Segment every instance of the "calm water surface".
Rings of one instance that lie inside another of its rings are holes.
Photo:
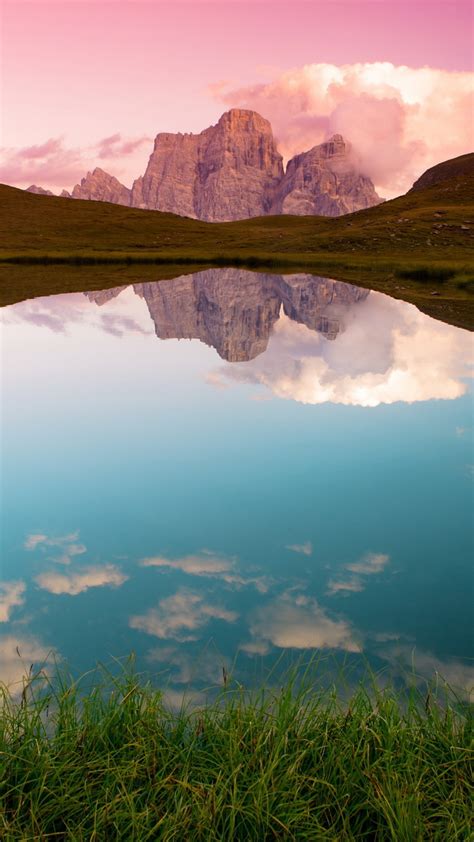
[[[263,275],[228,269],[93,293],[61,295],[24,302],[2,310],[2,558],[0,590],[0,678],[13,683],[32,662],[64,660],[75,673],[135,651],[139,670],[147,670],[166,686],[170,702],[185,690],[199,700],[204,688],[221,680],[223,664],[242,682],[254,681],[284,653],[287,659],[321,653],[333,663],[369,664],[398,677],[414,660],[419,674],[439,672],[456,685],[472,685],[472,485],[473,481],[471,373],[472,343],[470,333],[428,318],[411,305],[343,283],[307,275]]]

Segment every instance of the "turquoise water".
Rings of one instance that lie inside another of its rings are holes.
[[[411,305],[331,280],[302,275],[280,277],[233,270],[212,270],[183,278],[93,294],[60,295],[5,307],[2,312],[2,553],[0,593],[0,678],[15,682],[32,663],[63,661],[76,673],[135,651],[138,666],[166,684],[171,702],[185,690],[196,696],[221,677],[223,665],[244,683],[265,672],[284,652],[287,659],[319,653],[337,662],[368,663],[398,677],[414,660],[419,673],[430,677],[436,670],[457,686],[472,685],[472,485],[473,481],[471,373],[472,342],[470,333],[428,318]]]

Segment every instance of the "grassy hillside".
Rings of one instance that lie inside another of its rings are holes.
[[[474,293],[474,155],[464,157],[462,172],[379,206],[338,218],[285,216],[265,217],[228,223],[206,223],[159,212],[130,209],[112,204],[41,196],[0,185],[0,303],[5,303],[54,291],[45,277],[58,279],[51,282],[55,291],[85,288],[78,272],[52,271],[53,265],[94,266],[94,285],[107,286],[117,285],[117,266],[140,268],[140,277],[170,276],[170,263],[181,272],[214,265],[244,265],[255,269],[290,272],[307,271],[351,281],[412,301],[425,311],[450,322],[472,328],[474,324]]]
[[[416,180],[411,189],[416,190],[440,184],[445,181],[460,177],[466,177],[472,174],[473,162],[473,157],[472,152],[440,163],[428,169]]]
[[[403,701],[392,691],[360,690],[342,707],[334,696],[311,688],[296,690],[292,684],[252,696],[227,687],[215,703],[192,712],[169,713],[160,693],[132,677],[80,692],[74,682],[67,681],[44,692],[35,692],[33,678],[25,686],[21,703],[15,703],[5,690],[0,711],[0,824],[4,840],[157,840],[241,840],[247,842],[266,840],[363,840],[403,842],[470,839],[472,783],[472,724],[453,696],[443,703],[431,695],[413,694]]]

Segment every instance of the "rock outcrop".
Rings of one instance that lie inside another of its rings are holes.
[[[171,212],[208,221],[223,221],[246,218],[267,214],[272,204],[274,194],[283,176],[282,156],[277,151],[270,123],[253,111],[233,109],[221,117],[218,123],[197,135],[160,133],[156,138],[153,151],[144,176],[136,181],[132,189],[132,206]]]
[[[72,191],[72,198],[89,199],[112,202],[138,208],[167,212],[211,222],[243,219],[270,214],[322,215],[336,216],[378,204],[381,200],[369,178],[359,172],[349,144],[339,135],[335,135],[328,141],[293,158],[284,172],[282,157],[277,150],[270,123],[256,112],[240,109],[233,109],[223,114],[218,123],[197,134],[158,134],[144,175],[135,180],[131,190],[99,168],[88,174]]]
[[[289,161],[276,198],[272,211],[280,214],[337,216],[372,206],[382,201],[375,191],[372,180],[358,171],[351,149],[340,134],[336,134],[327,141],[295,157]]]
[[[77,199],[83,199],[108,202],[125,205],[130,205],[130,189],[121,184],[117,179],[100,168],[96,167],[91,174],[89,171],[84,179],[72,189],[72,198]]]
[[[290,318],[322,334],[329,340],[334,340],[344,328],[344,317],[350,305],[368,297],[369,291],[335,280],[304,274],[286,276],[267,274],[257,275],[246,270],[230,269],[213,269],[169,280],[134,285],[135,292],[146,301],[158,339],[197,339],[216,350],[220,357],[229,362],[248,361],[257,357],[266,350],[272,329],[282,310]],[[100,306],[119,294],[123,287],[84,294]]]
[[[29,192],[35,194],[49,196],[53,196],[55,195],[52,191],[45,189],[40,186],[34,185],[34,184],[26,188],[26,192]]]

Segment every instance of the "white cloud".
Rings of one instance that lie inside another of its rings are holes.
[[[33,550],[42,545],[50,547],[56,547],[54,546],[62,547],[70,543],[78,540],[79,532],[77,531],[61,536],[50,536],[40,533],[34,533],[27,536],[24,546],[29,550]]]
[[[205,375],[205,382],[209,385],[221,390],[228,388],[228,385],[221,377],[218,372],[210,372]]]
[[[262,593],[266,593],[273,582],[268,576],[242,576],[237,570],[237,558],[229,557],[218,554],[210,550],[202,550],[201,552],[173,559],[162,556],[156,556],[145,558],[139,563],[143,566],[179,570],[189,575],[217,578],[227,584],[238,588],[252,586]]]
[[[326,593],[331,596],[338,594],[347,595],[352,592],[360,592],[364,590],[366,585],[362,577],[378,574],[384,570],[390,560],[390,555],[381,553],[373,553],[369,552],[358,561],[344,565],[344,569],[358,575],[353,575],[345,579],[329,579]]]
[[[135,295],[132,287],[119,287],[107,290],[87,293],[67,293],[28,300],[3,308],[0,315],[0,320],[8,324],[21,322],[48,329],[56,333],[70,333],[72,329],[78,330],[84,325],[91,326],[111,336],[120,338],[125,335],[150,336],[153,332],[149,326],[150,318],[145,304],[140,296]],[[104,309],[97,313],[94,303]],[[49,537],[38,534],[39,539]]]
[[[113,564],[105,564],[107,565],[86,567],[80,570],[63,573],[51,571],[40,574],[34,579],[40,588],[57,595],[62,594],[77,595],[91,588],[105,586],[118,587],[124,583],[129,577],[123,573]]]
[[[363,172],[372,178],[381,195],[389,197],[405,192],[425,169],[439,162],[473,150],[472,110],[473,106],[474,74],[467,72],[452,72],[428,67],[414,68],[393,65],[389,61],[338,66],[326,63],[312,64],[291,69],[265,84],[259,84],[225,92],[223,85],[212,91],[215,97],[229,107],[245,107],[255,109],[271,122],[282,154],[287,158],[310,148],[338,132],[351,142]]]
[[[145,558],[141,561],[141,565],[145,567],[162,567],[181,570],[186,573],[194,575],[211,575],[211,576],[229,571],[233,568],[235,560],[212,552],[205,550],[197,554],[192,554],[176,559],[171,559],[161,556],[157,556]]]
[[[257,640],[242,643],[239,647],[240,650],[250,655],[258,655],[263,656],[269,653],[271,647],[269,641]]]
[[[393,644],[378,650],[378,654],[392,664],[397,674],[401,674],[405,680],[409,678],[422,685],[426,680],[430,681],[436,679],[449,684],[452,689],[470,701],[474,703],[474,666],[467,664],[457,658],[445,659],[441,658],[434,654],[405,644]]]
[[[266,353],[251,361],[220,367],[220,373],[229,381],[263,384],[279,398],[290,399],[306,404],[330,403],[369,407],[401,401],[409,403],[434,399],[452,400],[465,394],[468,388],[465,379],[471,375],[472,339],[469,332],[430,318],[419,311],[414,306],[372,291],[366,299],[355,303],[325,308],[325,316],[339,320],[340,331],[335,340],[329,341],[319,333],[293,321],[283,313],[275,325]]]
[[[351,652],[359,652],[361,648],[359,643],[355,638],[353,630],[345,620],[335,620],[329,617],[325,611],[314,599],[302,595],[296,596],[288,592],[278,599],[258,609],[250,625],[251,634],[259,644],[268,642],[279,648],[316,649],[340,649]]]
[[[87,550],[84,544],[78,543],[79,531],[74,532],[63,536],[48,536],[42,533],[33,533],[27,536],[24,545],[25,549],[32,551],[37,549],[38,547],[43,550],[47,548],[57,548],[61,551],[59,556],[50,557],[50,560],[65,565],[69,565],[73,557],[79,555],[84,554]]]
[[[25,549],[30,550],[34,550],[38,546],[46,542],[47,540],[47,536],[43,534],[39,533],[33,533],[28,535],[25,541],[24,545]]]
[[[327,594],[332,595],[339,593],[346,594],[352,592],[358,592],[363,591],[365,586],[361,579],[357,577],[353,577],[346,580],[338,580],[330,579],[328,582],[328,587]]]
[[[223,607],[206,602],[202,596],[182,589],[172,596],[165,598],[159,602],[157,607],[151,609],[144,614],[131,617],[129,621],[130,627],[162,639],[170,638],[182,641],[196,640],[194,632],[213,619],[218,619],[227,622],[233,622],[237,619],[238,614]]]
[[[206,697],[204,693],[199,691],[178,689],[167,687],[163,692],[163,701],[164,705],[174,712],[178,712],[184,709],[186,709],[204,706],[206,701]]]
[[[248,587],[253,586],[261,594],[267,593],[275,581],[271,577],[265,576],[242,576],[236,573],[233,574],[225,574],[220,577],[225,583],[235,588]]]
[[[309,556],[312,554],[313,550],[312,544],[309,540],[304,543],[300,544],[296,544],[286,545],[286,549],[298,553]]]
[[[381,572],[389,562],[390,558],[389,555],[381,553],[367,553],[362,559],[357,562],[346,565],[346,569],[352,572],[367,575],[375,574]]]
[[[24,604],[24,597],[23,595],[26,589],[26,585],[23,581],[17,580],[19,581],[0,581],[0,622],[8,622],[13,608]]]
[[[166,645],[152,648],[148,651],[146,658],[149,662],[162,664],[169,668],[173,668],[172,682],[176,684],[189,684],[199,682],[205,682],[213,685],[222,684],[222,669],[224,665],[228,670],[228,662],[218,653],[207,648],[203,652],[188,651],[180,646]]]
[[[0,682],[10,688],[15,695],[15,685],[20,684],[30,674],[31,664],[45,668],[50,661],[56,656],[55,650],[44,645],[32,636],[19,638],[11,634],[0,638]]]

